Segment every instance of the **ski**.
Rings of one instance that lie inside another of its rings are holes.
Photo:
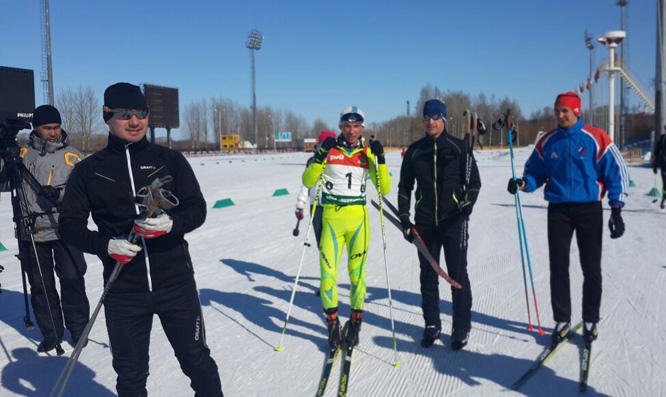
[[[552,343],[541,352],[536,361],[514,384],[510,386],[510,390],[517,390],[527,382],[554,354],[559,348],[571,339],[571,337],[581,329],[583,324],[581,322],[574,326],[563,340],[558,343]]]
[[[334,349],[330,349],[330,351],[326,359],[323,372],[321,378],[319,382],[318,390],[316,396],[323,396],[326,388],[327,383],[329,378],[335,361],[340,350],[339,346]]]
[[[352,346],[350,347],[346,347],[344,353],[342,361],[342,367],[339,386],[338,395],[340,397],[346,397],[349,386],[349,379],[352,359],[352,355],[354,347]]]
[[[585,341],[583,349],[583,353],[581,361],[579,391],[584,393],[587,389],[589,372],[590,366],[591,350],[592,342]]]
[[[452,286],[456,288],[463,288],[460,284],[454,280],[440,267],[438,263],[430,253],[424,243],[421,237],[418,233],[415,228],[411,229],[415,236],[412,242],[420,253],[427,259],[437,274],[443,278]],[[383,201],[393,214],[386,212],[384,214],[385,218],[402,231],[402,227],[400,222],[398,219],[398,209],[384,196]],[[379,210],[379,204],[372,199],[372,205]]]

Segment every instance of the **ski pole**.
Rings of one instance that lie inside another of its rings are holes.
[[[297,222],[295,228],[293,230],[293,236],[296,237],[299,235],[300,231],[299,232],[299,227],[301,219],[297,219]]]
[[[654,191],[657,192],[658,192],[657,185],[657,174],[654,174]],[[656,193],[652,202],[653,204],[657,202],[658,201],[658,197]],[[666,190],[666,187],[664,187],[665,188]]]
[[[518,190],[514,196],[514,198],[517,226],[517,231],[519,239],[519,243],[524,284],[525,297],[528,320],[528,325],[527,330],[532,331],[533,329],[531,317],[531,312],[529,302],[527,281],[526,276],[524,251],[523,244],[523,240],[521,232],[521,211],[519,211],[520,203],[519,198],[519,194]],[[512,176],[515,181],[516,179],[516,175],[514,163],[514,157],[512,145],[510,143],[510,153]],[[510,142],[512,137],[512,135],[511,127],[507,128]],[[510,109],[507,109],[506,116],[508,122],[510,119]]]
[[[386,242],[383,211],[383,197],[381,191],[381,186],[378,168],[380,164],[376,163],[375,166],[375,173],[377,186],[379,206],[383,248],[383,254],[385,266],[385,270],[389,303],[389,308],[394,351],[395,360],[394,367],[399,367],[400,365],[397,353],[397,342],[395,332],[393,313],[393,309],[388,264],[386,250]]]
[[[522,261],[523,250],[523,246],[522,242],[524,241],[525,255],[527,258],[527,262],[534,302],[538,326],[538,333],[541,335],[546,334],[541,327],[538,305],[535,289],[527,239],[521,203],[518,191],[516,191],[515,199],[516,207],[519,239],[521,248],[521,259]],[[516,177],[514,162],[513,145],[513,138],[512,133],[513,127],[510,109],[507,109],[507,128],[509,141],[512,175],[515,181]],[[528,317],[529,323],[528,330],[532,330],[532,326],[529,312],[529,303],[528,305]],[[525,280],[524,263],[524,259],[523,262],[523,275]],[[527,287],[525,282],[525,291],[527,295]]]
[[[310,246],[309,241],[310,229],[311,231],[314,216],[319,198],[320,191],[322,184],[322,176],[320,175],[318,183],[318,186],[315,197],[311,212],[311,216],[309,221],[301,257],[290,299],[288,309],[278,345],[275,349],[277,351],[281,351],[283,339],[286,332],[295,295],[300,276],[306,250],[306,248]],[[325,170],[326,162],[322,169],[322,175]]]

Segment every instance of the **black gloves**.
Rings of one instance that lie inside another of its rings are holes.
[[[42,186],[39,191],[39,195],[44,197],[50,201],[55,205],[57,205],[58,199],[59,199],[61,190],[52,186],[48,185],[44,186]]]
[[[611,234],[611,238],[614,239],[620,238],[624,233],[625,227],[621,214],[621,207],[612,207],[611,212],[611,216],[609,220],[608,224]]]
[[[377,140],[372,140],[369,145],[372,153],[376,156],[378,165],[379,164],[385,164],[384,150],[382,144]]]
[[[409,218],[402,218],[401,221],[402,228],[404,239],[411,243],[412,243],[415,237],[415,235],[412,229],[415,227],[413,223],[412,224]]]
[[[473,205],[471,201],[465,200],[466,201],[461,201],[458,203],[458,207],[461,213],[464,217],[468,219],[471,214],[473,209]]]
[[[314,161],[321,164],[325,161],[327,157],[330,150],[337,145],[337,139],[333,137],[328,137],[322,142],[317,150],[314,155]]]
[[[516,179],[512,178],[508,181],[507,191],[512,194],[515,195],[519,188],[521,190],[525,187],[526,183],[523,179],[519,178]]]

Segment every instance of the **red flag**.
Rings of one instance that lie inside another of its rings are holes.
[[[598,82],[598,81],[600,77],[600,72],[598,69],[594,75],[594,81],[595,83]]]

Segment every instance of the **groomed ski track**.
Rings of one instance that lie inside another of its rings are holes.
[[[313,292],[318,288],[319,264],[312,231],[289,325],[281,352],[276,352],[308,224],[301,221],[299,238],[293,238],[295,200],[307,153],[188,158],[201,184],[209,210],[205,225],[187,235],[205,317],[206,340],[219,367],[225,396],[310,396],[316,393],[326,349],[326,332],[320,300]],[[440,282],[443,337],[429,350],[419,346],[423,323],[420,309],[419,270],[416,251],[391,224],[385,227],[400,368],[395,369],[379,215],[370,205],[371,237],[367,267],[367,293],[360,345],[355,350],[349,389],[350,396],[388,396],[569,395],[577,393],[582,338],[578,337],[562,349],[516,393],[505,390],[525,372],[550,339],[526,330],[527,319],[513,198],[505,190],[511,171],[507,150],[476,151],[483,185],[470,222],[469,269],[473,295],[473,327],[469,345],[460,353],[449,350],[451,304],[449,286]],[[666,348],[664,286],[666,282],[666,213],[646,195],[654,181],[651,168],[629,165],[630,174],[637,187],[629,187],[629,198],[622,214],[628,230],[620,240],[611,240],[606,225],[609,213],[604,199],[603,296],[599,339],[594,345],[587,395],[652,396],[666,395]],[[0,241],[9,249],[0,253],[2,293],[0,297],[0,396],[48,395],[73,348],[65,341],[66,356],[56,357],[35,353],[41,337],[37,329],[29,331],[23,327],[23,295],[8,192],[0,199]],[[112,368],[104,315],[99,316],[69,384],[66,395],[110,396],[115,394],[115,374]],[[545,201],[541,190],[521,197],[542,323],[548,335],[553,325],[550,303]],[[156,316],[151,337],[148,389],[150,396],[192,396],[188,378],[183,375]],[[582,279],[575,239],[571,250],[572,321],[580,320]],[[87,254],[86,284],[91,306],[96,304],[103,289],[100,260]],[[349,286],[345,260],[341,262],[339,282],[340,312],[343,323],[349,318]],[[397,204],[400,152],[389,152],[386,162],[392,175],[391,200]],[[328,397],[338,391],[339,358],[326,388]],[[516,149],[516,165],[519,176],[532,148]],[[216,200],[231,198],[236,205],[221,209],[211,209]],[[273,197],[274,190],[287,187],[290,195]],[[375,189],[368,187],[368,201],[377,196]],[[537,319],[530,301],[533,323]]]

